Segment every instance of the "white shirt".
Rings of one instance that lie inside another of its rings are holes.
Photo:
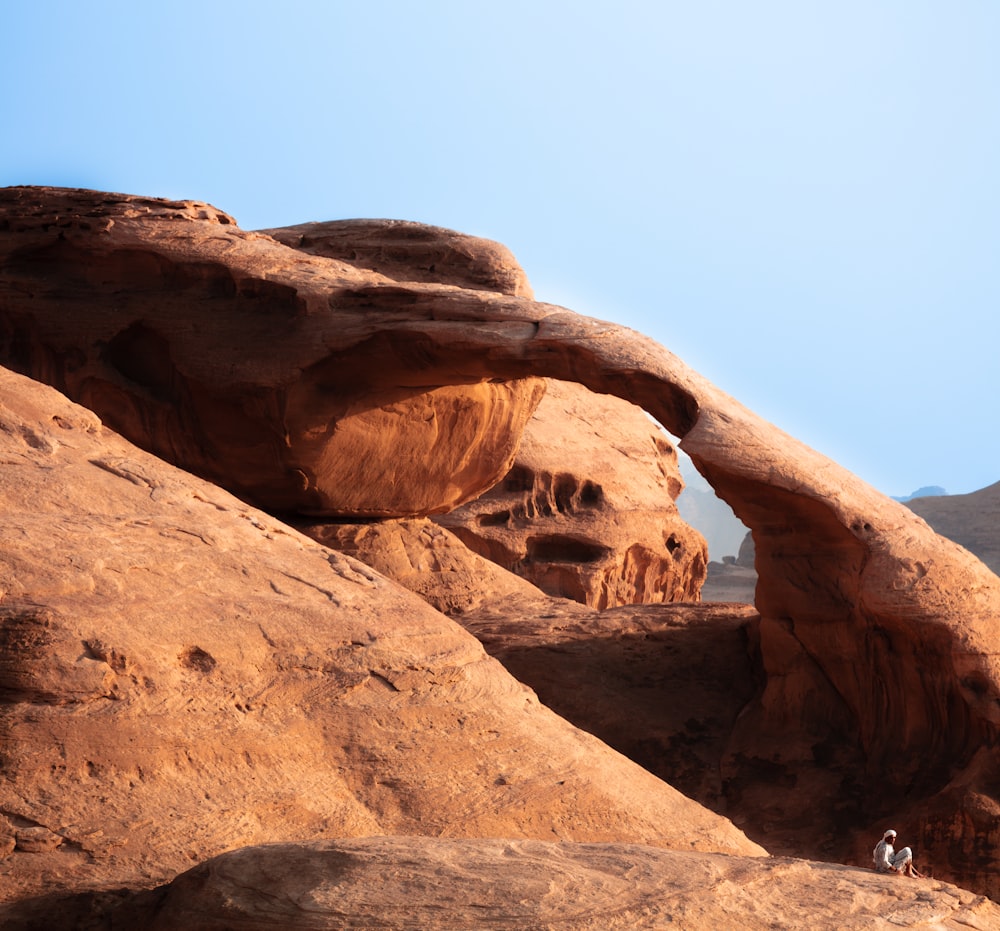
[[[875,869],[880,872],[884,872],[895,871],[892,859],[895,852],[892,843],[885,839],[878,843],[873,853],[875,865]]]

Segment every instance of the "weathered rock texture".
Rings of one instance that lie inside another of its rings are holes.
[[[450,531],[426,519],[383,521],[360,524],[340,524],[300,520],[293,522],[297,529],[321,543],[357,559],[417,594],[438,610],[450,616],[460,616],[487,606],[511,605],[513,601],[548,602],[536,587],[470,550]]]
[[[604,841],[621,839],[754,855],[764,852],[733,827],[546,709],[460,628],[404,589],[215,488],[140,451],[50,388],[0,369],[0,758],[0,837],[4,840],[0,901],[12,902],[27,895],[159,882],[224,849],[273,841],[399,833]]]
[[[588,931],[651,931],[655,929],[770,931],[775,928],[850,931],[921,929],[928,931],[988,931],[1000,926],[1000,905],[958,888],[930,880],[908,880],[842,866],[784,859],[751,859],[623,845],[556,844],[519,840],[446,840],[398,837],[251,848],[229,853],[192,869],[167,886],[123,907],[115,918],[149,931],[195,928],[204,931],[254,931],[324,929],[501,929]]]
[[[306,223],[294,226],[260,231],[289,246],[306,253],[336,259],[400,281],[441,283],[529,298],[533,296],[527,277],[510,251],[497,242],[411,221],[356,219],[349,220]]]
[[[530,686],[547,706],[703,804],[741,823],[757,824],[754,807],[730,806],[723,781],[728,742],[739,714],[758,693],[761,666],[754,648],[760,618],[750,604],[681,603],[623,607],[599,611],[565,598],[552,597],[464,547],[455,535],[428,520],[349,525],[299,522],[297,528],[317,540],[361,560],[411,590],[461,623],[520,681]],[[841,824],[842,800],[825,805],[805,830],[778,840],[772,828],[765,840],[787,851],[811,850],[814,856],[845,857],[851,849]]]
[[[925,519],[935,531],[960,544],[978,557],[996,573],[1000,573],[1000,482],[968,494],[932,496],[911,499],[905,503],[916,513]]]
[[[88,193],[21,189],[0,197],[0,357],[43,380],[52,381],[145,442],[162,436],[157,452],[220,479],[225,472],[205,450],[226,456],[248,498],[257,489],[269,507],[327,510],[338,486],[319,483],[331,433],[350,405],[386,406],[444,387],[511,383],[534,376],[574,381],[639,405],[663,425],[755,536],[761,689],[733,726],[724,776],[741,805],[760,799],[761,835],[772,817],[804,827],[830,798],[846,799],[843,831],[877,839],[887,819],[921,841],[921,862],[935,873],[1000,897],[997,737],[1000,724],[1000,579],[969,552],[934,533],[922,519],[742,407],[656,343],[632,331],[525,298],[447,284],[405,282],[281,245],[269,236],[243,233],[213,208]],[[411,504],[413,515],[448,508],[479,493],[507,469],[481,467],[479,454],[441,479],[451,490]],[[176,632],[169,649],[199,648],[219,660],[202,638]],[[509,403],[503,447],[512,457],[520,420]],[[18,739],[51,743],[36,721]],[[417,668],[425,668],[425,646],[408,639]],[[190,653],[185,674],[199,677],[200,654]],[[386,620],[379,636],[407,638]],[[306,640],[321,658],[331,640]],[[317,589],[335,591],[322,566]]]
[[[475,500],[438,518],[474,551],[531,582],[549,594],[567,597],[601,609],[621,604],[697,601],[706,570],[707,548],[703,538],[680,518],[675,502],[683,487],[674,447],[639,408],[620,399],[594,393],[578,385],[553,381],[525,430],[513,468],[498,485]]]
[[[509,470],[520,433],[542,395],[539,379],[465,379],[422,370],[420,339],[366,332],[366,289],[376,282],[391,286],[391,279],[340,260],[317,258],[280,246],[267,236],[239,231],[231,217],[206,205],[74,192],[16,188],[0,190],[0,359],[11,367],[57,386],[139,445],[272,510],[372,517],[418,516],[449,509],[489,488]],[[328,287],[335,282],[358,312],[346,331],[330,330]],[[454,249],[464,248],[471,264],[499,264],[479,240],[450,233]],[[512,261],[500,280],[523,275]],[[342,344],[331,356],[329,341]],[[455,263],[442,263],[445,276]]]

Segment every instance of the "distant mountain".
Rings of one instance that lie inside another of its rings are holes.
[[[907,496],[898,497],[894,496],[893,500],[906,503],[916,498],[947,496],[946,490],[940,486],[923,486]]]
[[[960,544],[979,558],[996,573],[1000,575],[1000,482],[971,493],[960,495],[937,495],[917,497],[905,502],[911,509],[922,517],[936,532]]]
[[[748,529],[736,516],[728,504],[716,496],[710,484],[695,468],[688,457],[678,451],[681,474],[686,486],[676,502],[681,517],[704,536],[708,544],[709,560],[720,562],[727,556],[737,556]]]

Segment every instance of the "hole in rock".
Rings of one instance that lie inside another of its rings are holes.
[[[206,673],[210,672],[216,665],[216,660],[206,651],[196,646],[190,646],[179,655],[179,660],[182,666],[199,672]]]
[[[527,561],[583,563],[594,562],[604,557],[608,552],[605,547],[585,540],[564,536],[555,535],[551,536],[541,536],[529,538],[526,544]]]
[[[172,388],[175,370],[166,339],[145,325],[137,322],[117,334],[107,345],[104,352],[104,359],[128,380],[147,389],[154,398],[161,401],[170,401],[174,393]]]
[[[535,479],[533,472],[520,465],[515,464],[507,474],[503,480],[503,489],[509,492],[529,492],[533,490]]]
[[[481,526],[487,527],[498,526],[504,526],[510,521],[511,513],[508,509],[488,514],[482,514],[477,517],[477,523]]]

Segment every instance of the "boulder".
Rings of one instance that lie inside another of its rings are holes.
[[[549,602],[535,586],[475,553],[465,546],[457,536],[429,519],[378,521],[362,524],[297,521],[293,525],[301,532],[323,544],[355,558],[418,595],[437,610],[456,618],[487,606],[502,604],[511,605],[513,601]]]
[[[527,837],[587,841],[629,841],[756,855],[764,852],[737,829],[545,708],[455,623],[361,563],[327,548],[217,488],[146,454],[103,426],[97,417],[45,386],[0,369],[0,673],[3,837],[14,837],[2,866],[0,925],[25,898],[158,883],[217,853],[244,845],[378,834]]]
[[[600,609],[622,604],[697,601],[706,572],[707,548],[704,539],[680,518],[675,502],[683,487],[674,446],[639,407],[608,395],[598,395],[577,384],[549,381],[546,394],[526,427],[513,467],[501,482],[478,498],[436,519],[474,551],[530,581],[548,594],[567,597]]]
[[[1000,926],[1000,905],[953,886],[931,880],[911,880],[833,864],[775,858],[753,859],[621,844],[557,844],[525,840],[466,840],[402,837],[381,837],[257,847],[226,853],[183,874],[166,886],[131,900],[112,913],[116,924],[152,931],[226,931],[235,927],[245,931],[344,929],[440,929],[557,928],[561,931],[652,931],[656,929],[770,931],[775,928],[841,931],[895,931],[904,928],[932,931],[983,931]]]

